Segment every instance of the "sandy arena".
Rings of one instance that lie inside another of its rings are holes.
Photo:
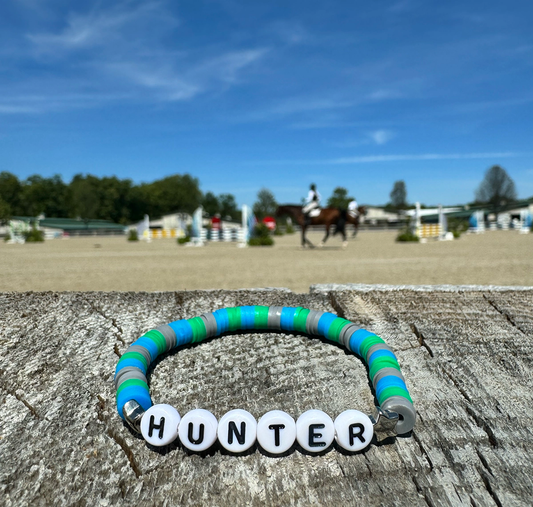
[[[361,232],[343,251],[339,238],[332,238],[323,249],[301,250],[299,234],[276,237],[274,247],[237,248],[236,243],[211,243],[202,249],[178,246],[175,240],[155,240],[148,244],[144,242],[128,243],[124,237],[97,237],[47,241],[43,244],[8,245],[0,244],[0,291],[156,291],[206,289],[227,289],[261,287],[286,287],[296,292],[308,292],[310,285],[320,283],[354,283],[410,285],[431,284],[464,284],[533,286],[533,234],[521,235],[514,231],[494,231],[479,235],[463,235],[459,240],[444,242],[429,240],[427,244],[401,244],[394,242],[396,232]],[[309,236],[314,243],[319,243],[322,234],[312,232]]]

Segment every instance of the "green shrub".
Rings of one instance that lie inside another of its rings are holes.
[[[418,242],[420,238],[409,229],[404,229],[399,232],[399,233],[396,239],[396,241],[401,242]]]
[[[4,240],[5,242],[9,241],[11,238],[10,234],[9,233],[9,232],[5,235]]]
[[[283,231],[278,227],[277,226],[273,233],[276,236],[283,236],[284,232],[283,234]]]
[[[252,237],[248,242],[249,246],[271,246],[274,244],[274,240],[269,236],[267,237]]]
[[[186,243],[190,242],[191,239],[189,235],[182,237],[177,239],[177,243],[180,245],[182,245]]]
[[[26,242],[44,242],[44,232],[36,228],[35,224],[34,223],[31,230],[26,232],[24,232],[24,235]]]
[[[272,237],[271,237],[269,228],[264,224],[259,224],[255,225],[252,236],[248,243],[251,246],[271,246],[275,243]]]
[[[129,232],[127,240],[130,241],[139,241],[137,229],[130,229]]]
[[[451,217],[448,220],[448,230],[454,234],[454,238],[459,238],[462,233],[466,232],[469,228],[469,221],[464,219]]]
[[[294,234],[295,232],[295,230],[293,226],[291,225],[287,225],[285,229],[285,233],[288,234]]]

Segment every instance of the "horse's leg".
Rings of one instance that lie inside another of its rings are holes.
[[[305,222],[302,226],[302,248],[305,248],[306,244],[307,245],[312,248],[314,248],[314,246],[307,238],[305,232],[306,234],[307,225],[306,227]]]
[[[320,243],[319,245],[320,247],[324,246],[324,245],[327,240],[329,236],[330,225],[329,223],[325,225],[326,229],[326,232],[324,237]]]
[[[344,227],[341,231],[343,238],[343,240],[342,247],[345,248],[348,246],[348,243],[346,235],[346,227]]]

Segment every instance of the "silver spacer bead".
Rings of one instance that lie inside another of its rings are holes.
[[[140,424],[141,424],[141,420],[145,412],[136,400],[131,400],[124,404],[123,409],[123,414],[126,421],[129,426],[137,433],[141,433]]]
[[[383,409],[377,405],[375,415],[369,415],[370,420],[374,426],[374,432],[379,433],[386,436],[393,436],[397,435],[396,426],[399,420],[399,414],[395,412],[388,410]]]

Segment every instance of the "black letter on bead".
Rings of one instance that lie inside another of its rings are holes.
[[[322,447],[326,445],[326,443],[324,442],[317,442],[316,443],[315,438],[321,438],[323,434],[319,433],[315,433],[314,429],[321,429],[325,427],[325,424],[310,424],[309,427],[308,443],[310,447]]]
[[[280,430],[285,428],[285,424],[276,424],[272,425],[269,425],[269,429],[274,430],[275,434],[275,446],[280,446]]]
[[[192,422],[189,422],[188,429],[188,437],[189,441],[193,444],[198,445],[202,443],[204,438],[204,424],[201,423],[199,426],[199,435],[197,439],[193,439],[193,432],[194,426]]]
[[[246,424],[243,420],[241,423],[241,430],[239,434],[237,427],[234,421],[230,421],[228,427],[228,444],[233,444],[233,437],[234,433],[239,444],[242,445],[245,443],[245,436]]]
[[[349,432],[350,446],[353,446],[355,438],[357,438],[363,443],[365,442],[365,438],[363,437],[364,429],[364,425],[360,423],[356,423],[349,425]],[[356,428],[360,431],[358,433],[354,433],[354,428]]]
[[[165,418],[163,417],[160,418],[160,424],[158,425],[155,424],[155,419],[154,415],[150,415],[150,421],[148,435],[150,437],[152,437],[153,431],[154,429],[159,430],[159,439],[163,439]]]

